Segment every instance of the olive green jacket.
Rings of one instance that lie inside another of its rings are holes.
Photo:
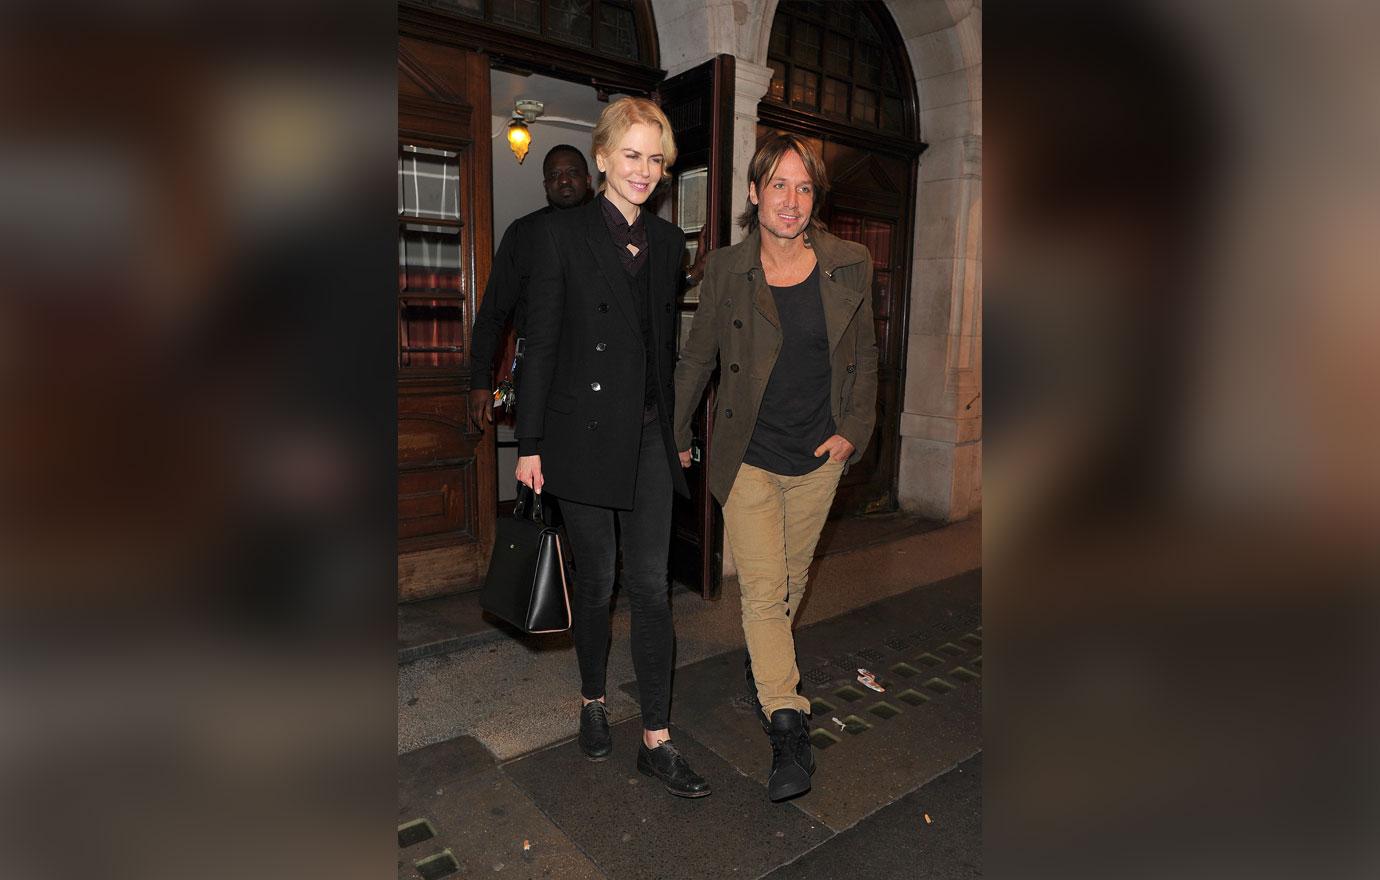
[[[738,244],[709,253],[699,288],[699,304],[675,371],[675,411],[673,430],[677,450],[691,449],[693,418],[716,364],[721,367],[708,455],[710,492],[723,504],[727,500],[755,427],[761,400],[783,342],[774,297],[766,282],[760,258],[760,231],[755,231]],[[869,442],[875,425],[878,357],[872,308],[872,261],[866,247],[811,228],[809,233],[821,271],[820,285],[831,356],[831,409],[837,432],[856,446],[849,463],[859,460]]]

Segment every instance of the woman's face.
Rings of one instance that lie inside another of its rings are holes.
[[[600,172],[604,173],[606,186],[605,193],[609,200],[626,213],[631,213],[644,203],[662,179],[665,160],[662,150],[660,129],[652,124],[636,123],[628,128],[619,141],[610,152],[596,154],[596,163]]]

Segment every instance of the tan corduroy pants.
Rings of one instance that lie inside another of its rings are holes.
[[[810,564],[845,464],[830,460],[805,476],[781,476],[745,463],[740,466],[724,510],[725,531],[737,569],[741,593],[742,622],[760,699],[766,714],[785,707],[810,712],[809,701],[795,692],[799,681],[792,626],[805,591]]]

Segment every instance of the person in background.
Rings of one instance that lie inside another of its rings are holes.
[[[690,495],[671,436],[677,295],[683,275],[684,232],[643,207],[677,157],[670,122],[654,102],[625,97],[607,106],[594,130],[592,152],[604,179],[599,196],[583,208],[546,215],[534,229],[526,345],[515,434],[519,443],[516,478],[539,494],[545,488],[558,497],[575,567],[573,633],[581,676],[580,747],[590,760],[603,761],[613,750],[605,704],[611,597],[619,552],[623,561],[622,586],[631,603],[631,647],[641,707],[642,734],[636,761],[638,771],[659,781],[673,795],[698,799],[711,790],[673,745],[668,728],[674,636],[669,600],[668,564],[673,492]]]
[[[489,279],[475,319],[471,342],[470,373],[470,390],[467,401],[468,416],[475,428],[483,432],[485,423],[493,421],[494,360],[502,345],[506,323],[511,315],[517,336],[522,340],[525,322],[526,289],[530,276],[530,262],[527,251],[536,219],[554,211],[574,208],[589,201],[592,184],[587,162],[580,150],[568,144],[558,144],[548,151],[543,162],[543,184],[548,204],[539,210],[519,218],[508,227],[495,254]]]
[[[763,139],[749,167],[749,203],[738,223],[750,233],[741,243],[709,254],[699,289],[699,304],[675,374],[675,438],[682,466],[690,466],[691,422],[716,363],[721,369],[709,459],[709,490],[722,505],[726,534],[737,566],[747,656],[747,685],[773,749],[768,795],[775,802],[809,791],[814,765],[806,717],[811,704],[797,692],[799,681],[792,627],[806,587],[808,568],[846,464],[860,459],[874,429],[878,359],[872,309],[872,258],[864,246],[829,235],[817,216],[828,186],[823,161],[803,138],[777,132]]]

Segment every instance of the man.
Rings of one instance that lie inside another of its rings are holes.
[[[474,426],[482,432],[485,422],[493,422],[494,359],[500,348],[506,322],[511,314],[518,337],[522,338],[525,322],[526,290],[530,275],[531,261],[526,257],[533,227],[538,218],[553,211],[573,208],[587,202],[593,186],[586,161],[581,151],[571,145],[559,144],[548,151],[543,162],[543,183],[548,205],[513,222],[505,232],[495,256],[483,299],[475,319],[471,345],[471,390],[468,396],[468,415]]]
[[[872,259],[864,246],[829,235],[817,216],[828,184],[822,159],[803,138],[776,132],[762,142],[749,167],[749,205],[738,221],[750,233],[740,244],[709,254],[699,289],[699,305],[675,375],[675,440],[683,468],[690,464],[691,421],[716,362],[721,366],[715,426],[710,442],[709,488],[723,506],[725,532],[737,565],[748,659],[747,679],[773,750],[768,796],[775,802],[809,791],[814,765],[806,721],[810,703],[797,692],[799,677],[791,628],[803,597],[813,552],[846,465],[862,457],[875,423],[877,352],[872,310]]]

